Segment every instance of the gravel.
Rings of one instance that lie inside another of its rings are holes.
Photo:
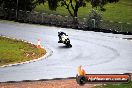
[[[0,88],[91,88],[98,85],[102,85],[100,84],[89,84],[81,85],[77,84],[75,79],[65,79],[63,80],[57,80],[45,81],[41,81],[27,82],[23,82],[9,83],[0,83]]]

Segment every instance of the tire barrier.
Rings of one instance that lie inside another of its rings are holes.
[[[129,83],[131,80],[131,75],[129,74],[86,74],[84,75],[77,75],[76,78],[76,82],[80,85],[84,85],[86,83]]]
[[[80,85],[84,85],[86,83],[127,83],[131,81],[131,73],[117,74],[86,74],[85,70],[81,67],[83,66],[81,64],[78,68],[78,72],[76,76],[76,82]]]

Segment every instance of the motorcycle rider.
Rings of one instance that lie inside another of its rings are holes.
[[[61,35],[62,37],[62,35],[66,35],[66,33],[65,33],[60,30],[59,29],[58,34],[59,39],[58,43],[62,43]]]

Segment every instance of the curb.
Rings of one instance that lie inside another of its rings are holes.
[[[15,66],[19,65],[26,64],[38,61],[44,59],[45,59],[52,55],[53,53],[54,52],[50,49],[46,47],[42,47],[44,46],[40,47],[46,50],[46,54],[45,55],[41,57],[36,59],[23,62],[18,63],[20,62],[13,64],[11,64],[0,66],[0,68],[8,67]],[[21,40],[21,39],[18,41],[22,41],[33,45],[37,45],[31,42],[25,41],[27,40]],[[8,38],[16,40],[18,40],[18,39],[4,36],[2,35],[0,35],[2,37]]]
[[[123,38],[117,37],[113,37],[113,38],[117,39],[115,38],[122,40],[126,40],[132,42],[132,38]]]
[[[43,81],[48,81],[59,80],[63,80],[72,79],[76,79],[76,77],[69,77],[65,78],[58,78],[48,79],[44,79],[32,80],[28,80],[16,81],[12,81],[0,82],[1,83],[15,83],[26,82],[30,82]]]

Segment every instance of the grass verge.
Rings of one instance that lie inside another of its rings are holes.
[[[44,55],[45,53],[46,55],[46,50],[45,50],[41,48],[39,49],[34,45],[20,41],[21,40],[16,40],[3,37],[0,36],[0,66],[9,64],[13,64],[14,63],[27,61],[31,60],[36,59]]]
[[[132,88],[132,81],[130,82],[127,84],[128,83],[116,84],[108,84],[100,86],[93,87],[96,88]]]

